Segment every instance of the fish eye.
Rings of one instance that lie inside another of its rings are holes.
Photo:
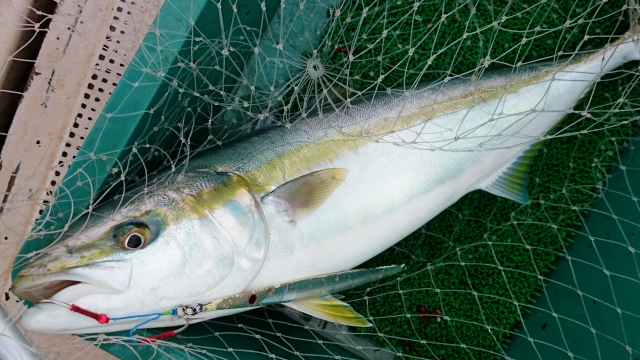
[[[125,223],[114,230],[114,236],[120,247],[126,250],[135,250],[140,249],[147,245],[151,240],[151,231],[147,226],[141,223]]]
[[[142,246],[143,242],[143,238],[138,234],[137,233],[133,233],[128,236],[124,243],[125,247],[129,249],[136,249]]]

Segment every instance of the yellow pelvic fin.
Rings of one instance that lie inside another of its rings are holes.
[[[348,172],[345,168],[330,168],[323,170],[312,172],[292,180],[280,186],[273,191],[262,198],[262,203],[272,203],[286,216],[289,221],[295,221],[305,217],[312,213],[327,200],[332,193],[343,181],[346,177]]]
[[[362,315],[358,313],[348,304],[337,299],[330,295],[321,297],[301,299],[286,303],[284,305],[312,316],[328,321],[350,326],[363,327],[368,327],[373,326]]]

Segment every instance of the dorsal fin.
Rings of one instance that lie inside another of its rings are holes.
[[[313,298],[307,298],[293,301],[283,304],[299,311],[324,320],[346,325],[360,327],[366,327],[373,326],[362,315],[358,313],[348,304],[329,295]]]
[[[292,180],[280,186],[262,198],[262,203],[269,203],[273,204],[286,216],[289,221],[296,221],[310,214],[326,201],[332,193],[343,181],[346,177],[348,171],[343,168],[330,168],[307,174]]]
[[[542,147],[543,141],[538,141],[532,145],[526,150],[512,163],[501,170],[497,177],[481,188],[489,193],[515,201],[521,203],[527,203],[529,199],[527,188],[529,180],[529,170],[531,163],[537,152]]]

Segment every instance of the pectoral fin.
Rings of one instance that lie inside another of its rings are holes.
[[[313,212],[328,199],[332,193],[343,181],[346,177],[348,172],[345,168],[330,168],[307,174],[292,180],[280,186],[267,195],[262,198],[262,203],[272,203],[286,216],[289,221],[296,221],[307,216]]]
[[[319,297],[302,299],[289,302],[284,304],[289,307],[299,311],[324,320],[346,325],[360,327],[366,327],[373,326],[363,316],[355,311],[351,306],[344,302],[337,299],[330,295]]]

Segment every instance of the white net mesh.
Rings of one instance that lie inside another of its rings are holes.
[[[25,0],[0,1],[0,129],[3,143],[1,163],[0,251],[5,295],[2,305],[16,318],[25,308],[9,290],[13,261],[20,266],[61,235],[72,220],[91,212],[103,200],[120,196],[133,184],[153,184],[158,169],[176,169],[200,152],[213,150],[241,136],[253,136],[256,129],[282,126],[368,102],[372,94],[387,93],[401,96],[428,82],[437,86],[464,76],[477,81],[499,70],[514,72],[527,64],[541,61],[556,62],[607,46],[631,29],[633,3],[625,0],[414,1],[338,0],[227,1],[66,1],[51,6]],[[127,332],[76,336],[26,334],[44,358],[110,357],[99,348],[121,358],[292,358],[565,359],[636,359],[640,350],[639,266],[640,230],[640,165],[636,151],[640,95],[638,61],[631,61],[597,79],[592,89],[548,135],[531,165],[530,202],[524,205],[480,191],[471,192],[407,238],[362,266],[408,265],[400,277],[349,291],[344,299],[375,325],[363,330],[330,324],[276,306],[194,324],[177,336],[148,345],[132,345]],[[398,140],[398,145],[424,150],[448,151],[446,145],[422,142],[419,135],[412,141]],[[140,335],[157,334],[167,329],[140,330]],[[362,134],[375,142],[379,134]]]

